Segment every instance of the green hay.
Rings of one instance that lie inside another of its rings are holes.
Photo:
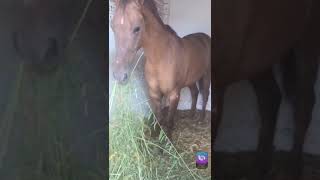
[[[146,126],[147,122],[145,117],[153,117],[152,111],[149,108],[149,112],[145,115],[141,113],[134,111],[132,104],[138,104],[143,110],[143,107],[147,106],[147,102],[135,102],[130,100],[134,97],[135,87],[131,84],[124,86],[117,85],[115,84],[111,95],[109,105],[110,107],[109,112],[111,117],[109,127],[109,180],[138,179],[156,180],[173,179],[177,180],[208,179],[202,177],[196,171],[195,167],[185,163],[184,159],[191,158],[185,153],[179,154],[176,149],[167,138],[164,132],[161,130],[158,138],[152,139],[145,135],[147,130],[151,131],[154,127],[150,127]],[[151,120],[151,122],[154,126],[156,121]]]

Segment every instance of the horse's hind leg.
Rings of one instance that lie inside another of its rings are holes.
[[[199,91],[197,87],[196,83],[190,86],[189,87],[191,93],[192,99],[192,103],[191,108],[190,117],[193,118],[195,114],[197,101],[198,97]]]
[[[252,175],[250,179],[258,180],[262,180],[264,176],[270,170],[272,162],[273,142],[278,111],[280,105],[281,99],[281,93],[279,88],[274,78],[271,67],[267,72],[260,74],[259,79],[251,80],[251,81],[256,92],[259,109],[260,116],[262,121],[259,133],[259,138],[257,150],[257,155],[255,163],[255,170]]]
[[[210,87],[211,79],[211,73],[207,73],[200,79],[199,84],[199,88],[201,93],[203,97],[202,111],[200,117],[200,121],[203,121],[205,117],[206,106],[208,101]]]
[[[293,156],[292,161],[288,164],[293,166],[292,172],[290,176],[292,175],[292,179],[301,179],[303,167],[303,146],[305,138],[306,133],[309,125],[312,118],[312,111],[315,101],[314,82],[315,84],[317,73],[317,56],[306,56],[300,52],[296,52],[296,62],[295,66],[296,70],[296,83],[295,87],[296,89],[294,98],[293,96],[294,116],[294,142],[292,152]]]

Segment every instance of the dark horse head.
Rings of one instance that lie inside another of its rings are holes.
[[[70,36],[84,8],[85,0],[76,1],[74,0],[22,0],[19,5],[19,10],[17,18],[16,30],[12,33],[14,47],[17,53],[22,58],[23,62],[36,71],[46,71],[54,69],[62,61],[64,52]],[[79,8],[81,5],[83,8]]]
[[[142,42],[143,34],[145,30],[145,24],[143,10],[144,4],[150,4],[154,1],[134,0],[116,0],[116,7],[114,16],[111,23],[111,27],[114,33],[116,46],[116,56],[113,62],[112,61],[113,75],[114,77],[119,83],[124,84],[126,83],[129,77],[129,68],[137,52],[141,48]]]

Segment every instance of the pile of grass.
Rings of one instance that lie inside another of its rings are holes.
[[[137,109],[142,109],[149,107],[146,101],[137,102],[135,98],[135,86],[130,82],[127,86],[122,86],[115,84],[112,91],[109,103],[110,122],[109,127],[109,179],[113,180],[138,179],[158,180],[171,179],[182,179],[186,180],[197,179],[204,179],[197,172],[194,166],[185,163],[184,159],[189,158],[190,155],[182,153],[179,154],[176,149],[167,138],[164,132],[161,130],[157,138],[151,138],[146,135],[146,130],[152,130],[155,126],[147,126],[146,119],[154,119],[153,114],[150,108],[147,113],[137,111]],[[134,108],[132,105],[134,104],[142,108]],[[157,120],[152,120],[151,124],[155,124]]]

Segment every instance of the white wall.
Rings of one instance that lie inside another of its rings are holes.
[[[178,35],[183,36],[191,33],[198,32],[203,32],[211,36],[211,0],[196,0],[198,1],[190,0],[171,0],[170,3],[170,12],[169,23],[178,34]]]

